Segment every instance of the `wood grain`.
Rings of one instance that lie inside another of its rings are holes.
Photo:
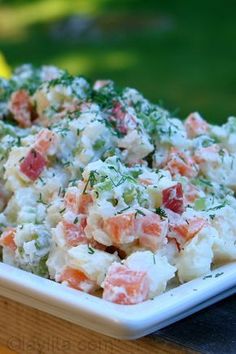
[[[8,348],[4,346],[0,345],[0,353],[3,354],[15,354],[16,352],[11,350]]]
[[[12,354],[15,352],[19,353],[46,354],[62,353],[71,354],[84,353],[82,354],[99,353],[119,354],[124,353],[128,354],[145,353],[159,353],[157,354],[168,353],[178,354],[187,353],[192,353],[194,352],[158,337],[148,336],[137,340],[131,341],[114,339],[83,328],[71,323],[18,303],[0,296],[0,354]]]

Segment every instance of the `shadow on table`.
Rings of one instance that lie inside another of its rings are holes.
[[[191,316],[165,328],[151,335],[152,338],[159,336],[185,346],[202,353],[217,354],[236,354],[236,295],[234,295]]]

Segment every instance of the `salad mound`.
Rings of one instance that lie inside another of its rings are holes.
[[[171,115],[168,111],[144,98],[137,90],[130,88],[119,89],[111,80],[99,80],[92,84],[82,76],[72,76],[56,67],[46,66],[37,69],[28,64],[17,68],[9,80],[0,79],[0,241],[2,261],[11,265],[50,279],[76,289],[93,294],[102,289],[102,295],[105,300],[120,304],[134,304],[153,298],[164,291],[173,282],[183,283],[206,274],[216,265],[236,260],[236,200],[234,194],[236,187],[236,118],[231,116],[223,126],[210,125],[196,112],[192,113],[183,121]]]

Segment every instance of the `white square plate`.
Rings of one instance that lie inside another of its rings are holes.
[[[206,276],[191,281],[168,291],[152,300],[147,301],[136,305],[119,305],[111,303],[97,297],[66,287],[62,285],[10,266],[6,264],[0,263],[0,295],[30,306],[90,329],[97,331],[106,335],[121,339],[135,339],[162,328],[222,299],[231,294],[235,293],[236,279],[236,262],[223,266],[213,271]]]

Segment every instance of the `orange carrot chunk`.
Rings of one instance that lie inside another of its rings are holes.
[[[132,270],[125,266],[117,263],[115,263],[110,267],[104,282],[104,286],[103,299],[119,304],[134,304],[139,303],[147,299],[148,295],[149,287],[149,280],[146,272],[140,271],[136,271]]]
[[[167,233],[168,225],[168,221],[166,220],[161,220],[160,216],[157,214],[153,213],[136,219],[135,222],[135,231],[136,233],[139,237],[139,244],[143,247],[149,249],[154,252],[158,250],[159,247],[162,243]]]
[[[20,90],[13,93],[12,92],[10,103],[10,111],[12,112],[13,116],[13,117],[19,124],[23,128],[32,126],[31,125],[31,118],[32,106],[30,102],[30,98],[26,90]]]
[[[68,286],[78,290],[81,290],[85,292],[90,293],[94,291],[97,287],[97,285],[94,281],[89,279],[82,271],[73,268],[67,267],[63,272],[57,281],[61,282],[65,282]]]
[[[84,229],[86,225],[86,220],[85,218],[78,222],[78,224],[70,223],[64,220],[62,221],[64,232],[65,238],[68,245],[74,247],[79,245],[80,244],[85,244],[87,243],[87,239],[85,234]]]
[[[15,243],[14,238],[16,232],[15,228],[9,228],[3,232],[0,239],[0,245],[4,247],[7,247],[14,251],[18,248],[17,247]]]
[[[171,226],[171,231],[172,235],[176,235],[177,241],[179,240],[181,244],[183,240],[185,242],[191,239],[206,225],[207,221],[203,218],[199,217],[198,217],[193,218],[184,220],[183,218],[182,222],[176,224]]]
[[[103,227],[104,231],[108,234],[115,243],[122,243],[131,236],[134,235],[134,224],[135,216],[134,212],[129,214],[122,214],[111,217],[104,220]]]

